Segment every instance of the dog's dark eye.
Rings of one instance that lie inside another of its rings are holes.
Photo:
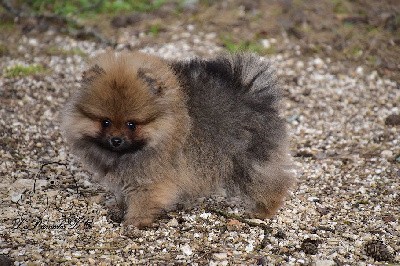
[[[103,128],[107,128],[107,127],[111,126],[111,121],[109,119],[105,119],[101,121],[102,126]]]
[[[134,130],[136,127],[135,123],[130,121],[126,123],[126,124],[129,129]]]

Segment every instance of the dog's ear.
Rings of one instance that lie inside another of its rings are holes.
[[[156,95],[160,95],[165,87],[161,79],[160,81],[156,76],[150,69],[144,68],[139,68],[137,74],[138,72],[138,77],[148,84],[149,87],[152,93]]]
[[[84,84],[88,84],[92,83],[95,78],[101,75],[105,74],[105,70],[98,65],[96,64],[89,69],[83,72],[82,77],[82,83]]]

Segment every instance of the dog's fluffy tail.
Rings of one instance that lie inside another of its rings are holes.
[[[235,88],[240,88],[246,90],[245,92],[254,99],[266,106],[269,104],[275,105],[281,98],[281,93],[277,84],[277,80],[269,62],[262,58],[254,54],[243,53],[239,54],[228,55],[225,57],[229,62],[233,72],[232,75],[242,86],[238,86]]]

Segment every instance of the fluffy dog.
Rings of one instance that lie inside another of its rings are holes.
[[[82,86],[74,92],[63,115],[63,129],[67,142],[75,153],[97,174],[97,180],[102,183],[116,195],[122,207],[126,205],[124,223],[140,227],[151,225],[155,218],[163,211],[170,210],[179,203],[189,202],[193,198],[209,195],[224,190],[227,196],[241,197],[246,204],[248,212],[258,218],[271,217],[282,204],[295,179],[290,171],[290,161],[285,121],[279,115],[281,92],[269,65],[254,55],[248,54],[224,55],[209,60],[197,59],[186,61],[168,61],[138,52],[129,53],[106,52],[95,59],[82,78]]]

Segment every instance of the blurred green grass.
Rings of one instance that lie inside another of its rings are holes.
[[[37,74],[43,73],[49,70],[46,69],[46,68],[41,65],[36,64],[26,65],[17,64],[17,65],[12,66],[4,69],[4,77],[9,78],[20,77]]]
[[[123,12],[129,12],[133,11],[140,12],[150,12],[158,9],[168,2],[174,2],[179,3],[183,0],[106,0],[99,0],[95,1],[85,0],[75,0],[71,1],[63,0],[33,0],[25,3],[25,4],[38,13],[50,13],[67,16],[68,15],[78,15],[82,16],[94,14],[105,14],[103,13],[113,14]]]

